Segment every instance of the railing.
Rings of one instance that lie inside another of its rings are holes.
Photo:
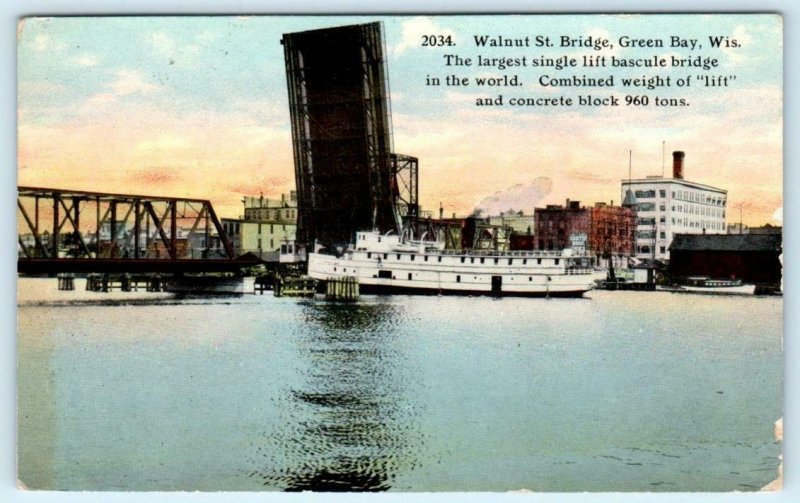
[[[568,268],[564,271],[566,275],[586,275],[591,274],[595,271],[594,270],[590,268]]]
[[[511,251],[479,250],[442,250],[431,253],[454,256],[471,256],[490,257],[509,258],[513,257],[528,258],[550,257],[557,258],[587,258],[591,256],[585,252],[579,253],[573,252],[573,255],[563,255],[563,250],[553,251],[542,250],[530,251],[517,250]]]

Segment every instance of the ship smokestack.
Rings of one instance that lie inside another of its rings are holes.
[[[683,179],[683,164],[685,153],[681,151],[673,151],[673,178],[678,179]]]

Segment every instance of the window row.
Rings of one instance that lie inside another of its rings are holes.
[[[490,264],[500,264],[501,260],[508,265],[512,265],[516,264],[527,265],[529,260],[535,260],[537,265],[542,265],[543,258],[511,258],[489,257],[478,257],[455,256],[447,258],[449,263],[453,261],[449,259],[460,259],[460,263],[466,263],[469,258],[469,263],[474,264],[476,263],[483,264],[488,260]],[[367,252],[367,258],[372,259],[374,254],[379,261],[384,260],[389,260],[392,256],[398,260],[402,260],[403,254],[385,253],[381,253]],[[416,261],[418,255],[412,254],[408,254],[409,261]],[[428,262],[431,256],[427,255],[422,255],[423,262]],[[434,256],[440,264],[443,260],[443,255]],[[560,258],[554,258],[554,265],[560,265]]]
[[[726,206],[726,200],[721,196],[711,196],[707,194],[693,191],[683,190],[679,190],[677,191],[672,191],[672,198],[716,206]]]

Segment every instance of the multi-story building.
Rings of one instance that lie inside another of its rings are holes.
[[[625,195],[629,189],[635,197],[637,215],[635,256],[640,259],[670,260],[670,244],[675,234],[725,234],[726,230],[727,191],[722,189],[683,179],[683,169],[684,153],[676,150],[673,154],[673,170],[672,179],[661,176],[649,176],[644,179],[634,179],[622,180],[621,191]]]
[[[534,223],[534,219],[533,215],[526,215],[521,211],[517,212],[509,211],[496,216],[492,216],[488,217],[488,223],[492,225],[510,228],[514,234],[529,235],[533,233]]]
[[[632,256],[635,230],[635,213],[631,208],[597,203],[592,207],[581,207],[579,201],[567,201],[567,205],[549,205],[545,208],[536,208],[534,212],[534,247],[538,250],[557,250],[568,248],[585,251],[593,254],[597,264],[608,266],[610,261],[616,267],[627,267],[627,257]]]
[[[294,242],[297,228],[297,199],[295,191],[291,191],[289,195],[282,195],[280,199],[270,199],[262,197],[244,197],[242,201],[244,205],[244,216],[237,219],[222,218],[221,222],[237,256],[247,253],[251,253],[266,261],[278,261],[281,246]]]

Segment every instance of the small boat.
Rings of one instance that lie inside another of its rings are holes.
[[[678,285],[666,288],[663,290],[677,292],[687,292],[711,294],[736,295],[754,295],[756,288],[756,284],[745,284],[739,279],[714,279],[704,276],[697,276],[695,277],[688,277],[683,284]]]

